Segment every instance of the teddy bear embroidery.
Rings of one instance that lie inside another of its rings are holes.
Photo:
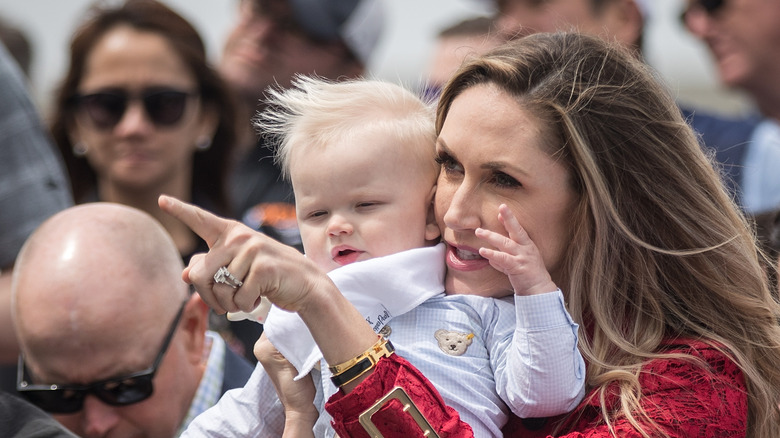
[[[460,356],[464,354],[469,346],[471,345],[474,334],[469,332],[469,334],[439,329],[434,334],[434,336],[438,342],[439,348],[446,354],[454,356]]]

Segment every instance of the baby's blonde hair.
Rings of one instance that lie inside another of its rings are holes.
[[[401,148],[400,152],[415,154],[420,161],[430,163],[430,171],[438,173],[438,166],[435,162],[435,111],[433,105],[426,102],[419,96],[400,85],[384,81],[364,79],[353,79],[336,82],[315,76],[295,75],[291,88],[272,87],[268,89],[264,109],[254,120],[256,129],[262,135],[270,138],[275,146],[275,160],[280,166],[284,177],[290,179],[291,156],[293,149],[308,147],[323,147],[334,142],[348,140],[355,131],[370,128],[378,129],[397,140],[394,144]],[[428,146],[420,149],[419,144]]]

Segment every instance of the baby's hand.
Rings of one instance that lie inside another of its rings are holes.
[[[480,248],[479,254],[489,260],[491,266],[507,275],[517,295],[532,295],[555,291],[557,287],[552,280],[537,247],[529,237],[512,212],[505,204],[500,204],[498,219],[504,225],[509,237],[479,227],[476,231],[476,236],[484,240],[496,249]]]
[[[313,427],[320,414],[314,406],[315,389],[313,381],[310,374],[297,381],[293,380],[297,373],[295,368],[272,344],[263,333],[255,345],[254,353],[270,378],[285,409],[285,425],[283,437],[304,437],[313,436]]]

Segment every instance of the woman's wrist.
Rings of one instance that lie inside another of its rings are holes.
[[[330,364],[340,364],[356,357],[371,347],[377,341],[377,336],[359,312],[341,293],[329,277],[323,275],[323,279],[312,284],[310,292],[298,311],[299,315],[309,329],[322,354],[325,361]]]
[[[368,375],[381,358],[388,357],[395,353],[394,347],[390,341],[378,335],[378,341],[368,349],[359,355],[345,362],[333,365],[329,363],[329,369],[332,374],[331,380],[335,386],[341,388]]]

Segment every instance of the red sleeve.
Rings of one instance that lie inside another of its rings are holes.
[[[445,403],[431,382],[407,361],[395,353],[388,358],[381,359],[377,364],[374,372],[352,391],[348,394],[336,393],[328,402],[325,407],[333,418],[333,426],[340,437],[368,437],[358,419],[360,414],[371,407],[374,403],[387,394],[396,386],[403,388],[440,437],[473,438],[472,428],[462,421],[456,411]],[[422,432],[410,415],[403,412],[401,404],[395,399],[388,403],[373,416],[373,422],[383,435],[388,438],[397,437],[408,438],[422,436]]]
[[[642,390],[642,406],[650,417],[672,438],[744,437],[747,432],[747,391],[742,373],[734,362],[712,347],[698,342],[674,351],[690,354],[701,359],[707,364],[703,367],[689,360],[680,359],[651,361],[643,369],[640,375],[640,383]],[[601,419],[601,410],[597,399],[589,403],[590,393],[585,400],[569,417],[569,422],[563,429],[570,432],[558,436],[562,438],[600,438],[616,436],[630,438],[637,438],[642,436],[626,419],[618,419],[613,422],[615,435],[611,434],[608,428]],[[515,418],[504,429],[506,437],[540,436],[525,428],[522,421]],[[609,408],[617,405],[616,396],[606,401]]]

